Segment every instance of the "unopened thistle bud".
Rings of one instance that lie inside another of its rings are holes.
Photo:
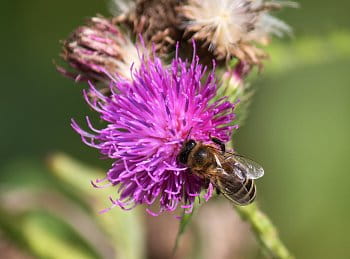
[[[63,74],[73,78],[77,81],[91,80],[91,81],[108,83],[109,81],[107,74],[120,76],[127,79],[131,77],[131,67],[139,67],[139,60],[138,51],[134,43],[113,24],[108,19],[100,17],[92,17],[87,24],[76,29],[67,40],[63,42],[63,50],[61,54],[62,58],[76,71],[70,72],[60,67],[58,68]]]
[[[134,5],[129,5],[130,9],[127,12],[120,15],[113,20],[117,23],[125,24],[137,35],[141,35],[146,44],[151,44],[157,54],[167,54],[175,50],[175,46],[177,41],[181,40],[181,38],[183,31],[179,29],[180,21],[178,17],[176,9],[180,1],[176,0],[135,0]],[[116,5],[120,5],[117,2]],[[118,9],[122,9],[120,6]]]
[[[283,22],[269,15],[267,11],[281,9],[284,5],[295,6],[295,4],[290,2],[266,2],[262,0],[220,0],[216,1],[210,0],[188,0],[187,4],[183,5],[178,9],[184,20],[185,32],[191,38],[201,42],[211,50],[218,60],[227,60],[234,57],[247,63],[255,65],[261,65],[262,60],[267,57],[266,53],[262,50],[256,47],[253,43],[268,43],[271,35],[275,35],[280,36],[291,31],[290,27]]]
[[[249,84],[244,81],[247,75],[248,75],[252,68],[249,64],[239,61],[234,67],[225,72],[222,78],[222,81],[218,95],[219,98],[227,95],[229,101],[237,104],[236,112],[238,125],[242,125],[247,115],[248,110],[250,103],[251,96],[253,95],[253,91],[251,89]]]

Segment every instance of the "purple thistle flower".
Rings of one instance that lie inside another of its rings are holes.
[[[115,160],[105,178],[94,182],[95,187],[105,181],[109,185],[118,186],[118,198],[110,198],[113,203],[112,207],[117,205],[124,209],[130,209],[139,204],[145,204],[149,206],[159,200],[159,213],[166,211],[173,211],[180,205],[189,212],[192,208],[195,198],[200,195],[201,190],[207,188],[206,200],[210,199],[213,186],[209,185],[189,171],[185,166],[178,162],[177,156],[184,142],[188,138],[209,143],[210,136],[218,138],[225,142],[229,141],[233,128],[232,122],[235,116],[233,112],[234,105],[223,98],[215,101],[217,87],[213,70],[205,79],[205,68],[200,65],[198,57],[194,57],[191,63],[176,57],[169,66],[163,65],[160,59],[156,57],[151,60],[141,59],[141,65],[139,69],[132,72],[132,80],[111,77],[111,96],[104,96],[90,84],[90,90],[96,98],[91,99],[88,93],[84,92],[86,100],[92,108],[100,114],[100,118],[107,123],[106,127],[100,130],[94,128],[87,117],[87,122],[92,133],[82,130],[72,119],[72,126],[81,136],[84,143],[99,150],[106,157]],[[157,215],[152,212],[147,208],[150,214]]]

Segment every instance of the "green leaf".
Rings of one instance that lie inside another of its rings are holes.
[[[0,218],[0,227],[8,237],[12,239],[16,243],[27,250],[32,254],[40,258],[73,258],[80,258],[84,259],[99,258],[96,252],[67,224],[62,220],[46,212],[38,210],[33,210],[22,215],[10,214],[1,209]]]
[[[125,211],[118,207],[114,208],[107,212],[102,214],[98,212],[112,206],[109,197],[115,196],[116,192],[116,187],[111,187],[99,189],[93,188],[89,181],[104,177],[105,173],[101,170],[87,166],[63,154],[57,154],[50,157],[49,164],[55,176],[66,184],[70,186],[74,192],[82,198],[91,209],[91,213],[96,221],[109,236],[118,256],[118,259],[136,259],[143,258],[145,253],[145,246],[144,241],[145,231],[142,224],[141,212],[139,208],[135,208],[130,211]]]

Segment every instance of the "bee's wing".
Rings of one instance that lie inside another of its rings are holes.
[[[257,179],[263,176],[264,174],[264,170],[261,165],[252,160],[237,154],[233,154],[228,157],[225,159],[230,160],[231,164],[232,162],[233,171],[236,175],[242,179],[247,179],[245,178],[252,179]]]

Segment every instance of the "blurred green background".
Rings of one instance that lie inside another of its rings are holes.
[[[99,160],[98,152],[83,145],[79,137],[69,126],[72,116],[81,122],[85,115],[91,113],[81,97],[82,85],[78,85],[58,74],[52,60],[59,60],[60,41],[87,18],[98,13],[108,15],[107,2],[95,0],[86,1],[78,0],[72,1],[17,0],[2,2],[0,21],[2,35],[0,43],[2,61],[0,65],[2,90],[0,108],[2,121],[0,129],[1,148],[0,165],[0,252],[14,258],[26,257],[59,258],[107,258],[113,255],[115,246],[120,258],[141,258],[146,253],[149,259],[157,256],[143,250],[143,227],[137,219],[137,213],[121,214],[117,208],[108,215],[97,216],[96,211],[104,208],[95,197],[90,197],[88,193],[95,192],[104,197],[108,197],[90,187],[89,179],[96,176],[94,170],[82,168],[65,156],[56,157],[54,161],[49,159],[50,154],[61,151],[94,167],[107,168],[108,162]],[[280,12],[278,16],[294,27],[295,35],[292,39],[275,40],[268,50],[271,58],[262,74],[251,81],[257,90],[246,123],[236,135],[236,147],[239,152],[254,158],[264,166],[266,174],[258,184],[260,205],[276,224],[284,241],[297,258],[350,258],[350,248],[348,244],[350,229],[349,183],[350,177],[347,157],[350,153],[350,21],[348,12],[350,3],[344,0],[335,2],[329,1],[302,0],[300,9]],[[250,258],[262,258],[259,253],[252,253]],[[62,169],[55,168],[57,161],[61,161]],[[247,254],[231,258],[246,258]],[[145,212],[140,209],[141,218]]]

